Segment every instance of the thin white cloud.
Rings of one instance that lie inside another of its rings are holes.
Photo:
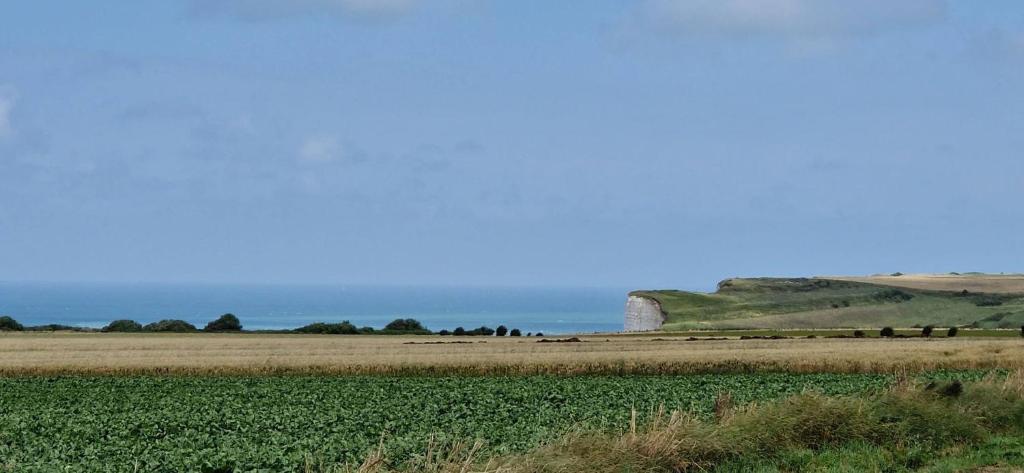
[[[299,149],[298,157],[300,161],[308,163],[326,163],[336,161],[342,159],[345,154],[345,149],[335,137],[327,136],[314,136],[306,139],[301,145]]]
[[[680,33],[710,36],[751,36],[758,37],[771,36],[787,38],[829,38],[868,34],[932,23],[941,20],[946,14],[945,0],[689,0],[646,0],[643,13],[657,26]]]
[[[191,13],[201,16],[228,16],[257,21],[303,16],[327,16],[343,18],[388,19],[399,17],[409,13],[417,6],[420,0],[191,0]]]
[[[11,122],[11,113],[14,107],[16,98],[13,92],[6,90],[2,87],[0,87],[0,139],[5,139],[10,137],[14,134],[13,126]]]

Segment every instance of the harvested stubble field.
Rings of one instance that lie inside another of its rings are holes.
[[[582,336],[579,343],[539,343],[536,337],[334,336],[247,334],[89,334],[67,333],[37,334],[0,334],[0,375],[106,374],[115,375],[144,374],[459,374],[500,375],[541,374],[684,374],[689,373],[778,371],[790,372],[887,373],[904,370],[1024,368],[1024,338],[948,338],[866,339],[695,340],[663,334],[652,336]]]
[[[889,275],[863,276],[822,276],[827,279],[861,282],[898,287],[938,291],[950,291],[955,292],[964,290],[981,293],[1020,294],[1024,294],[1024,275],[1015,274],[1011,275],[969,274],[907,274],[896,276]]]

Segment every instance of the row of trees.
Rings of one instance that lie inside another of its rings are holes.
[[[104,332],[171,332],[182,333],[199,331],[196,327],[188,322],[176,319],[166,319],[144,325],[129,319],[120,319],[112,322],[100,330]],[[235,332],[243,330],[239,320],[235,315],[229,313],[221,316],[204,327],[203,332]]]
[[[895,330],[891,327],[883,327],[880,332],[880,337],[891,338],[896,336]],[[931,325],[927,325],[921,329],[921,337],[931,337],[934,331],[935,327]],[[959,331],[958,327],[949,327],[947,331],[947,337],[956,337]],[[1021,328],[1021,335],[1024,336],[1024,325]]]
[[[389,323],[382,329],[375,329],[371,327],[357,327],[347,320],[337,323],[328,323],[318,322],[291,330],[291,332],[315,334],[434,334],[419,321],[411,318],[399,318]],[[106,332],[170,332],[183,333],[200,331],[197,327],[186,321],[177,319],[166,319],[144,325],[134,320],[120,319],[111,322],[99,331]],[[503,324],[494,329],[484,326],[469,330],[459,327],[452,331],[442,330],[437,334],[442,335],[522,336],[522,332],[517,327],[510,330]],[[241,322],[235,315],[227,313],[208,323],[201,331],[206,332],[237,332],[243,329]],[[1,316],[0,321],[0,331],[21,331],[27,328],[9,316]],[[29,327],[28,330],[95,330],[61,325],[48,325],[39,327]],[[537,332],[538,336],[544,335]]]
[[[450,335],[459,336],[506,336],[519,337],[524,335],[517,327],[510,330],[505,325],[499,325],[495,330],[485,326],[470,330],[467,330],[462,327],[458,327],[451,331],[445,329],[438,332],[438,335],[446,336]],[[543,336],[543,333],[539,332],[536,335],[531,332],[525,336]]]
[[[293,330],[295,332],[302,333],[325,334],[431,334],[432,332],[415,319],[408,318],[404,319],[396,319],[386,325],[383,329],[379,330],[372,327],[357,327],[349,321],[343,321],[339,323],[325,323],[319,322],[307,325]]]
[[[102,332],[194,332],[199,331],[195,326],[183,320],[167,319],[143,325],[133,320],[123,319],[113,321],[101,329]],[[49,330],[93,330],[79,327],[52,324],[34,327],[26,327],[14,319],[8,316],[0,316],[0,331]],[[242,325],[237,317],[229,313],[221,316],[207,324],[202,331],[209,332],[222,332],[241,331]]]

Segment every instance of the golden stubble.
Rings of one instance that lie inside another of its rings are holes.
[[[795,372],[891,372],[896,370],[1024,368],[1024,339],[876,339],[686,340],[681,337],[582,336],[579,343],[539,343],[536,337],[352,336],[333,335],[193,334],[10,333],[0,335],[0,375],[67,374],[495,374],[674,374],[702,372],[786,371]]]

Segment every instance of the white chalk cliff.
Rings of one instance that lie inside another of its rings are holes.
[[[661,328],[665,320],[660,304],[655,300],[650,298],[630,295],[627,301],[625,309],[625,317],[624,332],[640,332],[657,330]]]

